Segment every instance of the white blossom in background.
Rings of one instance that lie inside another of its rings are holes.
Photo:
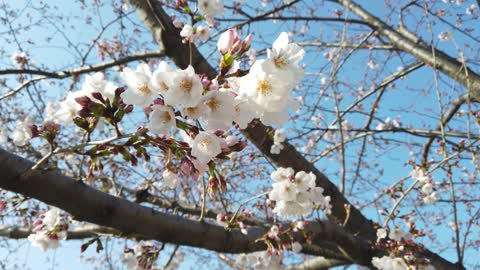
[[[216,135],[201,131],[195,138],[193,142],[191,154],[201,163],[206,164],[222,152],[219,139]]]
[[[369,60],[367,64],[367,67],[370,69],[374,69],[378,68],[378,63],[377,63],[373,60]]]
[[[77,103],[75,99],[85,95],[85,93],[80,91],[74,92],[69,92],[63,101],[59,102],[48,103],[45,110],[45,121],[52,121],[58,124],[68,124],[73,122],[73,119],[82,108],[80,104]]]
[[[55,208],[51,208],[51,209],[39,217],[41,218],[34,223],[35,227],[34,229],[35,233],[29,235],[28,239],[32,244],[34,246],[39,248],[43,251],[50,249],[54,249],[60,246],[60,240],[65,240],[67,236],[67,232],[68,226],[65,216],[61,214],[59,209]]]
[[[60,102],[55,101],[47,103],[44,114],[45,114],[44,121],[51,121],[57,124],[68,124],[73,122],[73,118],[77,116],[78,111],[82,110],[82,106],[74,99],[85,96],[96,102],[100,102],[91,95],[95,92],[99,93],[106,99],[113,101],[117,87],[116,85],[109,81],[105,80],[104,73],[98,72],[92,75],[87,75],[82,85],[81,90],[68,92],[64,100]]]
[[[142,107],[146,107],[151,104],[156,97],[158,90],[155,89],[152,83],[152,73],[149,66],[144,63],[138,65],[136,71],[134,71],[127,67],[124,68],[120,75],[123,80],[127,86],[126,91],[122,93],[121,97],[126,104],[132,104],[137,105]]]
[[[191,38],[194,34],[194,28],[189,24],[184,24],[184,25],[180,33],[180,36],[188,39],[192,39]]]
[[[132,248],[134,249],[125,249],[122,260],[122,263],[125,265],[128,270],[152,270],[159,269],[155,266],[149,266],[145,269],[142,265],[142,258],[145,257],[144,250],[144,246],[153,246],[155,245],[151,242],[147,241],[140,241]]]
[[[430,178],[425,173],[423,169],[419,167],[416,167],[410,174],[413,179],[413,180],[421,182],[427,182]]]
[[[179,177],[175,173],[170,170],[166,169],[162,174],[162,176],[166,185],[172,189],[177,187],[180,186],[180,181]]]
[[[399,241],[403,239],[406,240],[410,240],[412,239],[412,235],[408,232],[406,232],[398,228],[394,228],[394,229],[390,231],[388,235],[390,239],[397,241]]]
[[[201,15],[206,16],[222,15],[224,12],[224,4],[223,0],[198,0],[198,2],[197,6],[199,11]]]
[[[384,256],[380,258],[376,257],[373,257],[372,262],[372,263],[377,269],[382,270],[408,270],[409,268],[405,261],[401,258],[397,257]]]
[[[270,153],[275,154],[279,154],[282,149],[284,148],[283,143],[286,139],[286,135],[284,130],[282,129],[277,129],[274,134],[273,141],[274,142],[272,146],[271,145]]]
[[[271,50],[267,48],[267,54],[268,58],[263,62],[263,69],[267,73],[276,73],[280,76],[288,79],[289,82],[294,83],[298,83],[303,77],[304,73],[303,69],[299,67],[299,63],[304,58],[305,52],[301,47],[294,43],[289,43],[288,33],[282,32],[278,38],[274,42]]]
[[[474,4],[473,3],[470,7],[466,8],[466,12],[464,12],[468,15],[473,15],[477,9],[478,7]]]
[[[173,109],[169,107],[161,105],[152,105],[152,111],[149,117],[149,122],[147,126],[149,130],[155,133],[170,134],[170,130],[176,128],[176,124],[175,115]]]
[[[240,140],[237,136],[233,135],[228,135],[225,139],[225,141],[228,147],[235,145],[240,142]]]
[[[381,122],[377,124],[376,129],[377,130],[379,131],[386,130],[394,128],[400,128],[401,126],[401,122],[396,119],[392,119],[389,117],[387,117],[384,122],[384,123]]]
[[[339,55],[338,52],[339,51],[335,48],[333,48],[331,49],[322,55],[327,59],[327,60],[331,62],[332,61]]]
[[[444,31],[442,32],[438,35],[438,39],[441,41],[447,41],[452,39],[453,37],[453,36],[452,32],[448,31]]]
[[[251,48],[251,49],[246,52],[247,57],[248,55],[249,61],[249,65],[253,65],[256,60],[257,55],[257,51]]]
[[[381,238],[382,239],[386,238],[387,234],[387,231],[383,228],[379,228],[376,233],[377,239],[378,242]]]
[[[196,37],[204,42],[206,42],[208,39],[210,34],[210,30],[208,26],[205,26],[201,25],[196,28]]]
[[[280,153],[283,149],[284,148],[283,144],[274,144],[271,146],[270,153],[273,154],[280,154]]]
[[[433,203],[439,200],[439,196],[437,192],[434,189],[434,185],[430,182],[426,182],[422,185],[421,189],[424,196],[422,200],[425,204]]]
[[[241,254],[236,257],[235,263],[240,266],[245,267],[252,268],[256,270],[280,270],[284,268],[282,264],[282,255],[277,251],[259,251],[261,252],[256,252],[245,254]]]
[[[18,146],[23,146],[27,144],[33,136],[32,130],[30,125],[29,123],[21,122],[17,122],[14,130],[12,131],[11,136],[12,139],[14,144]]]
[[[271,177],[273,181],[272,188],[269,194],[269,199],[276,201],[276,206],[272,211],[280,216],[288,217],[289,216],[305,216],[311,214],[314,208],[318,207],[324,210],[326,214],[330,214],[330,196],[323,196],[323,189],[315,185],[316,176],[312,173],[308,173],[301,171],[293,175],[294,171],[290,168],[280,168],[272,173]]]
[[[11,59],[13,64],[16,65],[21,65],[19,66],[25,65],[28,61],[28,57],[26,53],[22,51],[20,52],[16,51],[12,54]]]

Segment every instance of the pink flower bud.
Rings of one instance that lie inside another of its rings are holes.
[[[83,96],[75,98],[75,101],[83,107],[89,107],[87,106],[91,103],[91,99],[86,96]]]
[[[237,52],[241,49],[242,45],[242,44],[241,40],[237,40],[232,46],[231,51],[230,49],[231,54],[233,54]]]
[[[252,34],[249,34],[244,40],[242,43],[242,50],[244,51],[248,51],[250,49],[252,41]]]
[[[217,48],[222,55],[224,55],[229,52],[229,51],[234,44],[238,39],[238,35],[236,29],[229,29],[221,35],[217,43]]]

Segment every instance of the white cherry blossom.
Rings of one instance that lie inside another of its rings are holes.
[[[302,79],[304,72],[299,66],[299,62],[304,58],[305,52],[301,47],[294,43],[289,43],[288,33],[282,32],[278,38],[274,42],[271,51],[269,48],[267,51],[268,59],[263,62],[263,69],[268,73],[279,73],[280,77],[284,78],[292,83],[297,83]]]
[[[164,180],[166,185],[172,189],[177,187],[180,186],[180,181],[179,177],[175,173],[170,170],[166,169],[162,174],[162,176]]]
[[[198,2],[197,6],[200,13],[204,16],[209,16],[220,15],[224,13],[224,4],[223,0],[198,0]]]
[[[201,131],[195,138],[193,142],[191,154],[199,161],[204,164],[206,164],[222,152],[219,139],[216,135]]]
[[[167,106],[159,105],[152,105],[152,111],[149,117],[149,122],[147,126],[149,130],[155,133],[169,134],[171,129],[176,127],[176,121],[174,113],[172,108]]]
[[[204,107],[206,112],[203,118],[207,130],[215,131],[216,130],[224,130],[228,129],[231,125],[236,113],[234,105],[234,99],[233,95],[229,92],[225,91],[209,91],[202,99],[202,104]]]
[[[141,106],[146,107],[151,104],[156,97],[158,90],[154,88],[151,78],[152,74],[148,65],[144,63],[138,65],[136,71],[134,71],[127,67],[124,68],[120,75],[123,80],[127,86],[126,91],[122,93],[121,97],[126,104],[132,104]]]
[[[177,105],[183,108],[194,107],[199,103],[202,95],[203,90],[203,86],[199,77],[195,72],[192,66],[188,66],[185,70],[178,70],[172,73],[171,84],[168,89],[164,94],[165,102],[171,105]]]
[[[11,136],[14,144],[18,146],[23,146],[27,144],[33,136],[31,126],[27,123],[21,122],[17,122],[17,123],[14,130],[12,131]]]

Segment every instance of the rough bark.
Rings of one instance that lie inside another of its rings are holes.
[[[122,237],[128,237],[140,239],[150,239],[168,243],[202,248],[214,251],[228,253],[246,253],[263,250],[268,247],[261,241],[256,241],[269,231],[269,227],[255,226],[250,227],[247,235],[242,234],[238,229],[226,230],[223,226],[206,222],[202,222],[171,214],[164,213],[97,190],[79,181],[63,175],[56,171],[44,170],[31,170],[34,163],[23,158],[10,153],[0,148],[0,170],[3,174],[0,178],[0,188],[22,194],[60,208],[72,215],[75,220],[89,222],[100,227],[89,227],[73,233],[75,238],[88,237],[100,232],[112,234]],[[369,265],[369,261],[364,259],[364,255],[370,252],[369,244],[346,231],[343,227],[328,221],[312,221],[307,224],[305,230],[312,233],[312,244],[306,244],[302,232],[294,233],[293,237],[305,245],[303,252],[307,254],[318,255],[324,255],[325,250],[319,246],[326,245],[330,246],[329,254],[338,253],[339,258],[346,259],[338,251],[343,250],[348,254],[352,262]],[[14,238],[27,237],[27,230],[9,229],[2,228],[0,232],[0,236],[10,236]]]

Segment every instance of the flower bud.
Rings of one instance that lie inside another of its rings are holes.
[[[242,51],[248,51],[250,49],[252,41],[252,34],[249,34],[244,40],[242,43]]]
[[[236,29],[229,29],[221,35],[217,43],[217,48],[222,55],[224,55],[229,52],[230,49],[233,45],[238,39],[238,35]]]

